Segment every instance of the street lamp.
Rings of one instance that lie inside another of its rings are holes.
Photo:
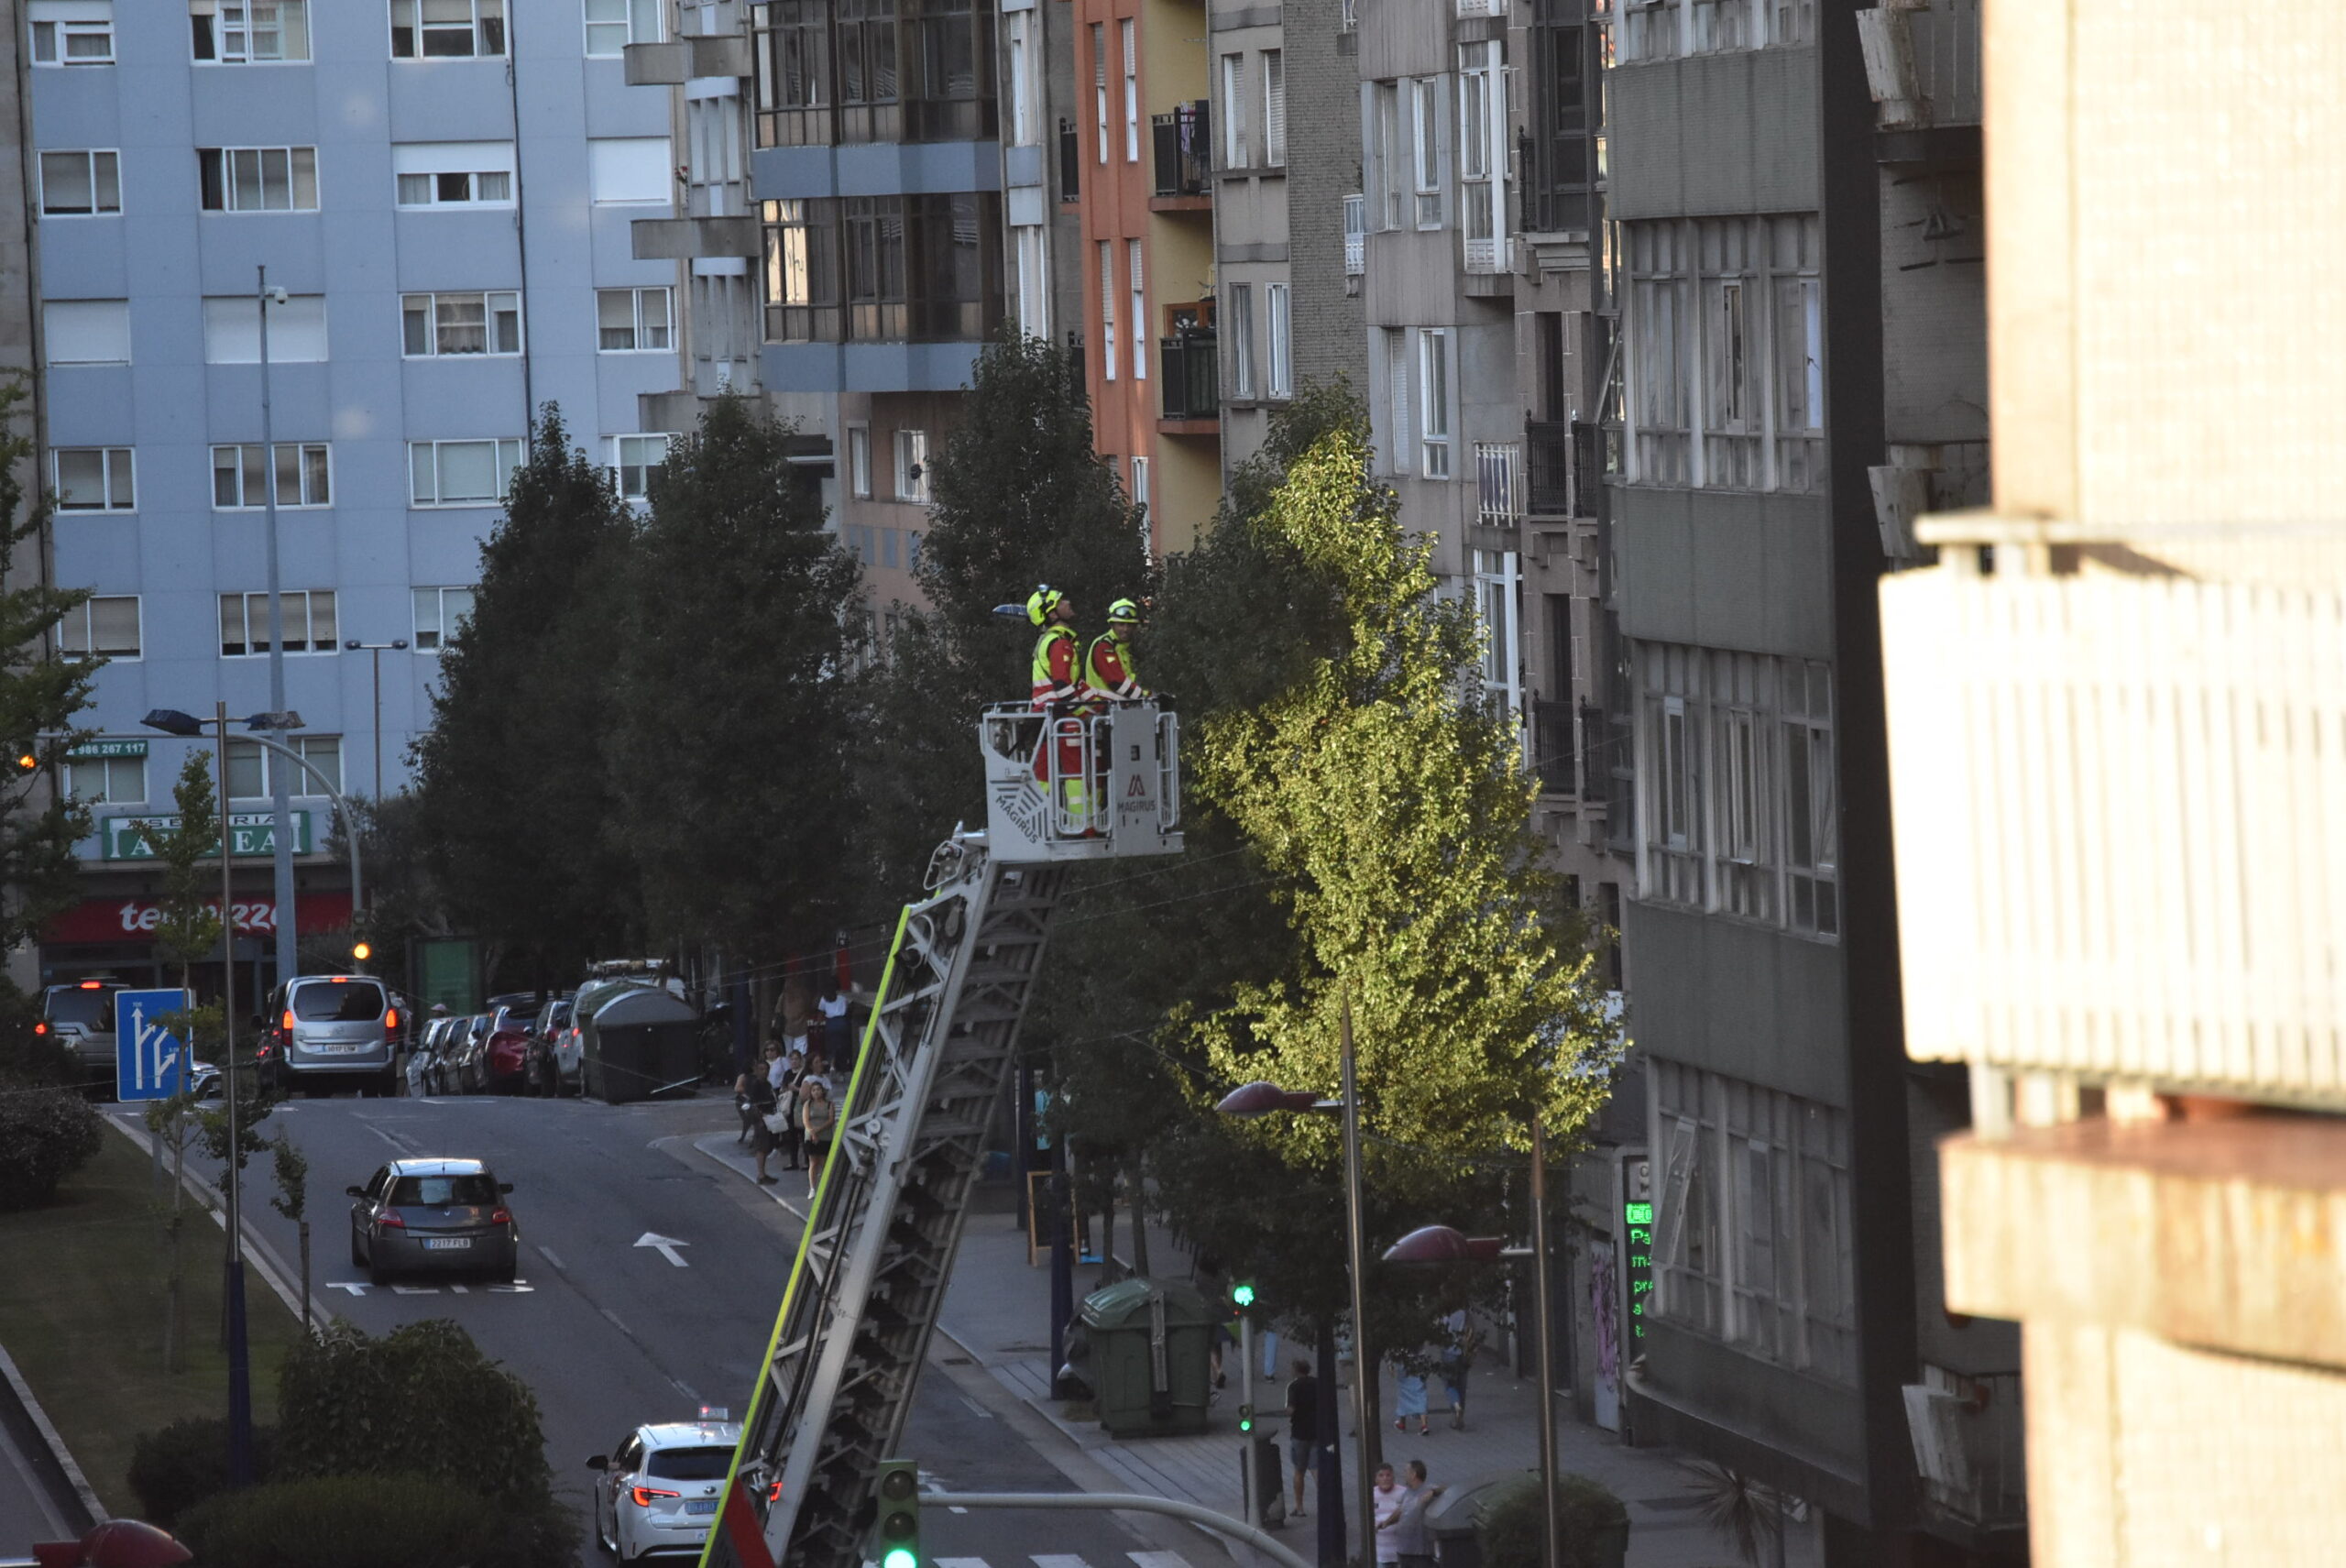
[[[298,712],[252,714],[247,720],[247,740],[290,760],[313,779],[333,802],[344,826],[349,856],[354,916],[363,901],[363,872],[356,820],[342,794],[330,778],[301,753],[258,731],[271,729],[291,729],[303,728]],[[202,722],[178,710],[159,709],[150,711],[141,722],[148,727],[180,736],[202,733]],[[226,860],[228,844],[226,806],[229,795],[225,751],[219,764],[223,811],[223,859]],[[291,905],[278,906],[278,924],[281,933],[297,918]],[[290,844],[290,823],[272,830]]]
[[[374,799],[379,806],[382,796],[382,753],[381,692],[379,653],[388,650],[405,651],[409,645],[405,639],[396,639],[387,643],[369,643],[355,639],[344,642],[347,651],[368,651],[372,656],[373,695],[373,720]]]
[[[278,471],[273,438],[269,325],[269,306],[287,304],[290,297],[286,289],[267,286],[265,265],[258,268],[256,302],[258,319],[261,430],[264,471],[265,552],[269,618],[269,670],[270,707],[280,716],[287,710],[284,663],[284,620],[280,581],[277,491]],[[295,907],[289,786],[278,770],[272,770],[273,856],[274,898],[280,916]],[[293,923],[280,917],[277,933],[277,979],[282,983],[297,971],[297,935]],[[222,760],[225,801],[225,760]]]

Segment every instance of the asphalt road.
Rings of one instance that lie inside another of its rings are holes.
[[[704,1404],[741,1412],[753,1385],[799,1231],[795,1218],[757,1189],[692,1149],[691,1137],[736,1124],[729,1099],[708,1094],[695,1102],[613,1107],[592,1102],[494,1097],[296,1100],[280,1107],[264,1131],[284,1127],[308,1157],[313,1289],[321,1306],[375,1334],[422,1318],[452,1318],[536,1393],[557,1491],[588,1519],[586,1456],[611,1452],[637,1423],[694,1418]],[[515,1187],[510,1201],[521,1233],[522,1259],[515,1287],[417,1281],[376,1288],[350,1262],[348,1185],[363,1184],[385,1160],[406,1156],[477,1157]],[[997,1491],[1075,1489],[1014,1426],[1014,1400],[988,1378],[956,1383],[929,1364],[904,1445],[940,1488]],[[1127,1568],[1152,1546],[1107,1514],[937,1513],[924,1525],[929,1552],[986,1568]],[[247,1223],[289,1265],[299,1256],[296,1228],[269,1207],[269,1162],[264,1155],[247,1166],[244,1207]],[[1219,1556],[1200,1544],[1185,1554],[1200,1567]],[[666,1249],[637,1244],[648,1234],[676,1244]],[[1153,1553],[1140,1568],[1179,1568]]]

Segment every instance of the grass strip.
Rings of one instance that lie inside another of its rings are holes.
[[[219,1335],[227,1237],[199,1201],[189,1197],[181,1231],[186,1352],[182,1372],[167,1373],[163,1354],[168,1279],[167,1207],[151,1183],[150,1161],[127,1140],[109,1131],[96,1157],[63,1183],[54,1205],[0,1216],[0,1337],[102,1500],[117,1515],[138,1511],[125,1476],[138,1435],[186,1417],[226,1415],[227,1358]],[[298,1321],[247,1266],[246,1293],[255,1420],[265,1425],[275,1420],[279,1366],[300,1331]]]

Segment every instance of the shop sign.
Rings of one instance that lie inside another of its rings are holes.
[[[41,933],[40,940],[49,944],[84,944],[152,941],[164,914],[159,900],[143,897],[89,898],[55,918]],[[351,901],[346,891],[303,894],[298,898],[299,929],[304,933],[345,928],[351,923]],[[235,901],[230,907],[235,929],[239,936],[272,936],[277,928],[276,905],[266,894]],[[204,907],[217,915],[218,901],[207,900]]]
[[[114,758],[143,758],[148,754],[148,741],[142,738],[88,740],[71,748],[66,754],[69,760],[82,761]]]
[[[154,860],[153,848],[137,828],[143,824],[163,833],[178,829],[179,816],[112,817],[100,823],[103,859],[110,861]],[[240,857],[274,854],[274,813],[233,813],[229,818],[233,855]],[[312,848],[311,813],[301,808],[291,811],[294,854],[309,853]],[[217,855],[217,838],[205,846],[206,857]]]

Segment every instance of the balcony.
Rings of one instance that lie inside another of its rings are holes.
[[[692,216],[634,220],[630,225],[632,258],[643,260],[685,260],[707,258],[757,258],[761,253],[760,225],[755,217],[746,216]]]
[[[1477,490],[1477,524],[1487,528],[1511,530],[1517,527],[1521,518],[1518,480],[1522,466],[1522,450],[1519,444],[1477,442],[1474,448]]]
[[[746,78],[752,74],[750,38],[739,32],[712,35],[697,35],[654,43],[628,44],[623,50],[625,82],[630,85],[680,85],[694,78],[722,77]]]
[[[1979,126],[1981,121],[1981,71],[1979,0],[1931,0],[1920,8],[1910,3],[1856,12],[1869,89],[1878,105],[1878,129],[1888,132]]]
[[[1574,709],[1570,702],[1536,699],[1529,703],[1532,729],[1532,771],[1543,795],[1573,796],[1579,792],[1578,749]]]
[[[1205,198],[1211,195],[1211,145],[1209,104],[1205,100],[1178,104],[1171,113],[1151,116],[1155,177],[1155,194],[1158,199]]]
[[[1219,389],[1217,339],[1211,333],[1160,339],[1160,383],[1163,400],[1162,418],[1167,422],[1213,421],[1219,418]]]
[[[1575,515],[1573,502],[1573,425],[1561,422],[1527,422],[1525,427],[1529,483],[1528,513],[1536,517],[1568,518]]]
[[[1365,194],[1347,194],[1343,199],[1344,241],[1344,271],[1349,278],[1365,274],[1365,248],[1366,221]]]

